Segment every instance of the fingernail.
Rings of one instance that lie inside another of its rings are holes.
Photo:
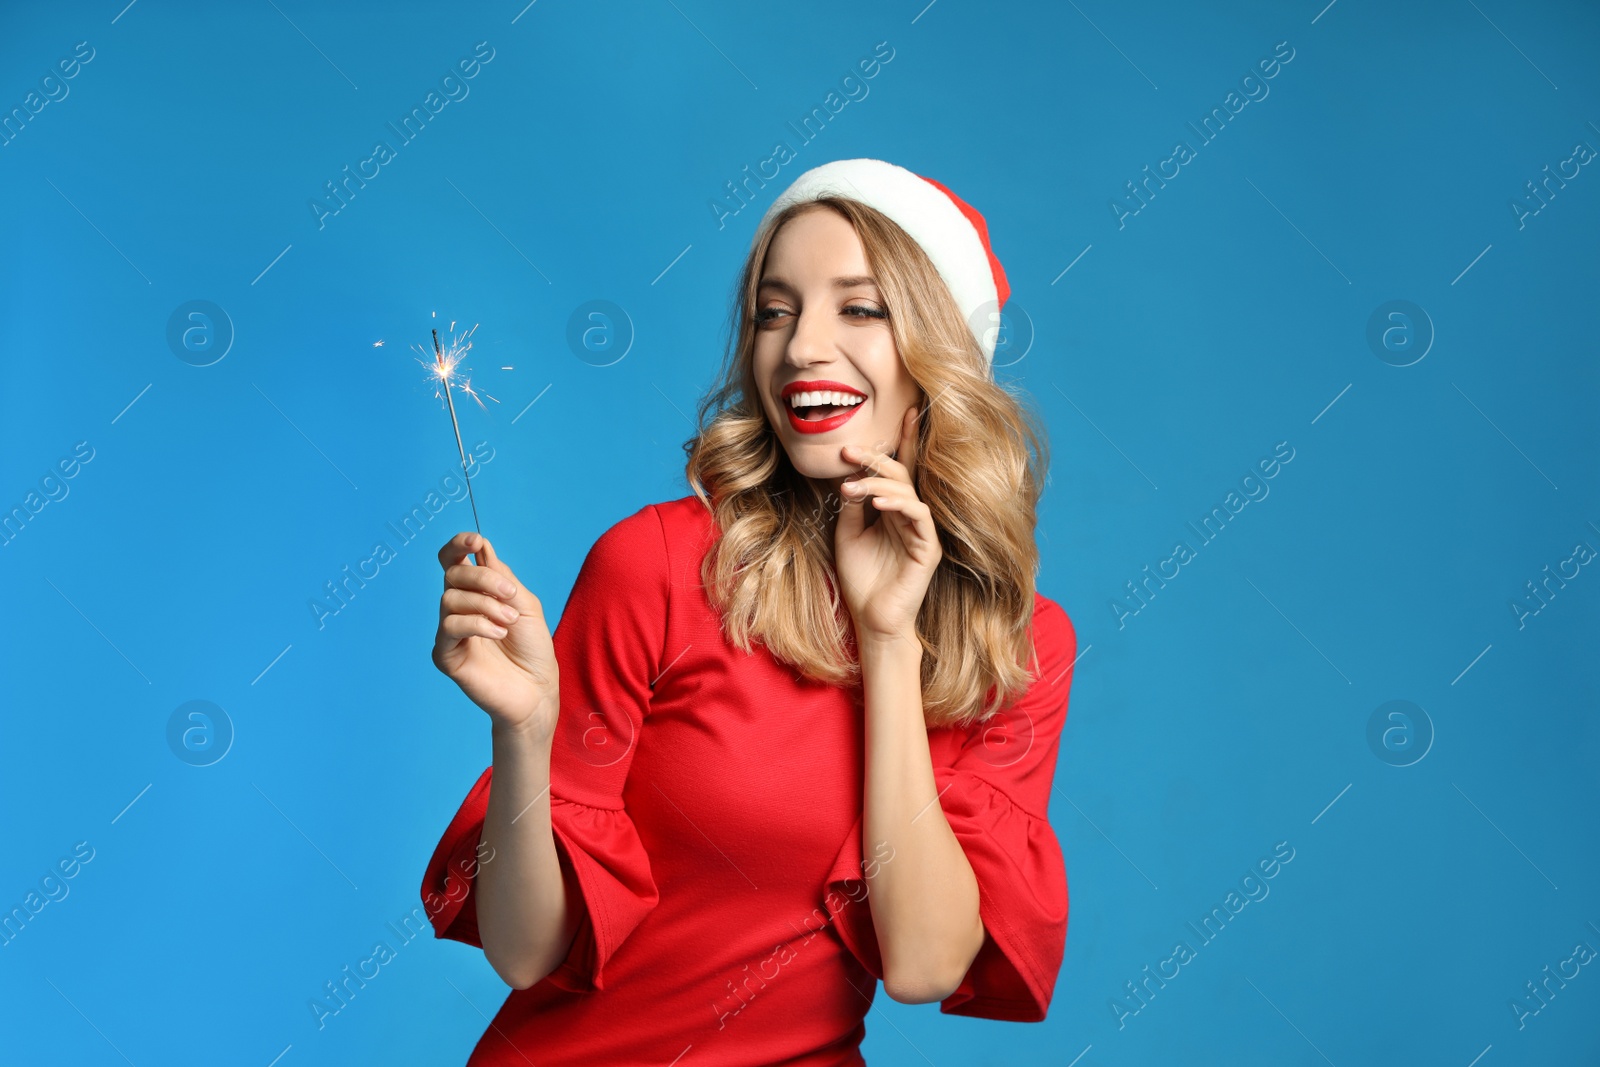
[[[502,595],[509,596],[515,594],[515,587],[509,582],[503,581],[499,583],[499,590]]]

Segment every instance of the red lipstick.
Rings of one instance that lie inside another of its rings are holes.
[[[780,396],[791,425],[798,433],[817,434],[828,432],[844,425],[866,403],[865,394],[851,386],[831,380],[793,381],[782,388]],[[811,391],[841,392],[850,395],[863,397],[863,402],[821,420],[809,421],[801,418],[788,401],[792,394]]]

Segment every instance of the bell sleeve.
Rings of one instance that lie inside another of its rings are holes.
[[[551,751],[550,790],[552,831],[571,905],[579,910],[579,923],[567,958],[544,980],[573,993],[604,989],[606,963],[660,900],[644,845],[622,800],[623,790],[648,710],[652,684],[662,671],[670,582],[664,529],[653,505],[610,527],[587,554],[552,638],[560,673],[559,713]],[[437,936],[481,947],[475,907],[478,864],[492,861],[492,852],[480,842],[493,774],[492,766],[479,777],[440,839],[425,872],[421,895]]]
[[[1048,819],[1049,800],[1076,652],[1075,632],[1066,613],[1052,601],[1041,601],[1033,625],[1038,669],[1030,686],[1012,706],[970,728],[951,766],[933,768],[940,806],[974,873],[979,889],[979,911],[985,934],[982,946],[956,990],[940,1003],[940,1013],[1033,1023],[1045,1019],[1064,952],[1068,910],[1066,874],[1060,844]],[[859,818],[828,876],[824,904],[842,942],[870,973],[881,980],[883,972],[863,876],[862,822]]]

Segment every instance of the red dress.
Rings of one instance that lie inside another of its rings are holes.
[[[551,816],[558,855],[574,872],[582,892],[580,924],[567,960],[545,980],[510,994],[475,1048],[467,1065],[672,1064],[678,1067],[860,1065],[864,1020],[882,976],[862,849],[864,739],[861,691],[804,679],[757,644],[748,656],[728,644],[698,578],[701,560],[717,533],[714,518],[696,497],[647,506],[612,526],[590,549],[553,636],[561,677],[559,719],[551,756]],[[1038,595],[1034,614],[1035,682],[1013,708],[977,728],[928,731],[938,801],[977,878],[985,942],[959,989],[939,1005],[942,1013],[1039,1022],[1047,1011],[1064,951],[1068,898],[1063,856],[1046,814],[1076,647],[1074,628],[1058,603]],[[479,946],[473,877],[493,768],[484,771],[451,821],[428,864],[421,892],[437,936]]]

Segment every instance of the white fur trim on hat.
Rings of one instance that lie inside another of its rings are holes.
[[[987,360],[992,362],[996,335],[986,314],[981,329],[974,327],[973,318],[982,307],[998,307],[998,292],[985,248],[974,226],[945,192],[909,170],[882,160],[864,158],[829,162],[802,173],[768,208],[756,230],[756,241],[776,215],[792,204],[835,194],[864,202],[892,219],[922,247],[945,282]]]

